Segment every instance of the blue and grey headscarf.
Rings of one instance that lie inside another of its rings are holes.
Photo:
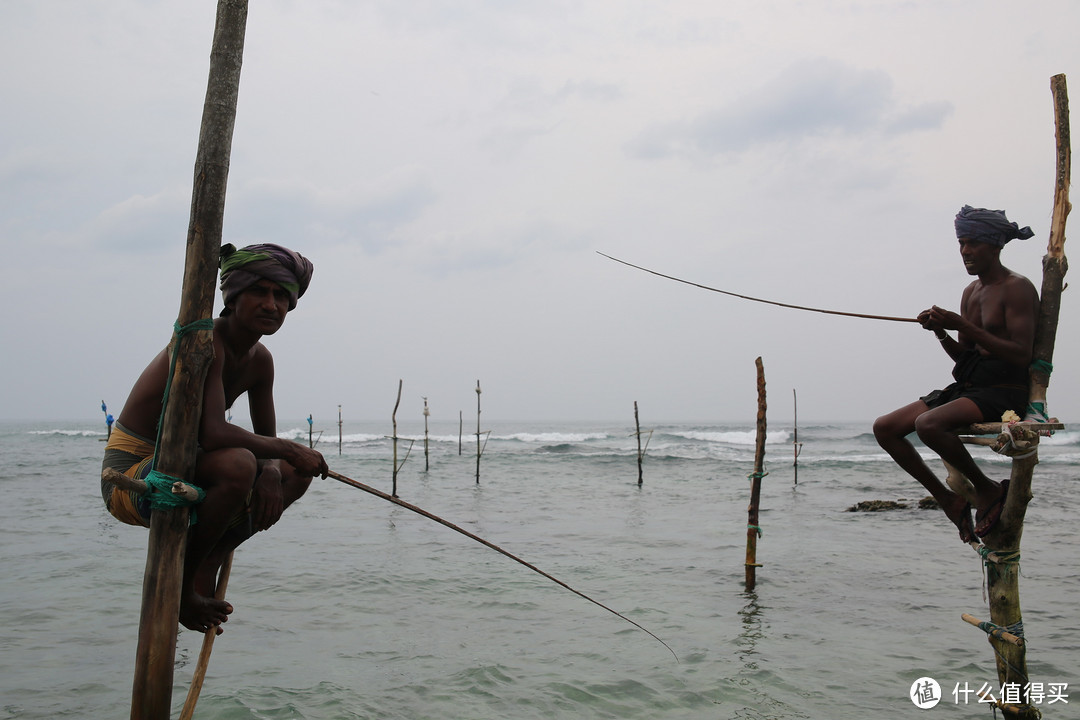
[[[220,314],[227,315],[229,311],[227,306],[243,291],[262,279],[272,280],[289,293],[289,310],[295,309],[298,300],[309,286],[313,270],[312,263],[296,252],[275,244],[264,243],[247,246],[238,250],[231,244],[222,245],[220,252],[221,281],[220,286],[226,307]]]
[[[1004,211],[975,208],[969,205],[965,205],[956,216],[954,222],[957,238],[967,238],[980,242],[1002,247],[1012,239],[1027,239],[1035,235],[1030,227],[1019,228],[1017,223],[1008,221]]]

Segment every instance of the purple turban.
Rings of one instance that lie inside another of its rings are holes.
[[[264,278],[283,287],[289,293],[289,310],[294,309],[298,300],[309,286],[313,270],[312,263],[296,252],[275,244],[264,243],[247,246],[238,250],[231,244],[222,245],[220,252],[221,281],[220,286],[226,307],[221,312],[222,317],[228,313],[228,305],[243,291]]]
[[[1017,223],[1008,221],[1004,211],[979,208],[974,208],[969,205],[965,205],[956,216],[954,222],[957,238],[967,238],[980,242],[1002,247],[1012,239],[1027,239],[1035,235],[1029,227],[1019,228]]]

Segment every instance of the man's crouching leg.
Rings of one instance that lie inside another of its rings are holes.
[[[225,622],[233,609],[231,605],[213,597],[218,571],[228,553],[222,541],[229,531],[230,520],[244,511],[258,468],[256,459],[250,451],[238,447],[200,453],[196,470],[196,482],[207,492],[204,501],[196,507],[197,521],[189,530],[186,547],[179,619],[182,625],[192,630],[206,632],[213,628],[220,633],[220,625]]]

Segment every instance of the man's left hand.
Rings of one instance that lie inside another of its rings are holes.
[[[275,465],[267,463],[261,469],[253,488],[251,508],[253,527],[256,531],[269,529],[279,520],[284,510],[284,503],[282,483],[280,470]]]

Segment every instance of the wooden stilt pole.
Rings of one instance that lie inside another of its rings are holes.
[[[481,392],[480,380],[477,380],[476,392],[477,396],[477,444],[476,467],[476,483],[479,484],[480,478],[480,461],[482,453],[482,447],[481,443],[482,437],[480,420],[481,410],[480,400]]]
[[[219,0],[211,55],[208,82],[195,169],[181,305],[177,323],[181,328],[212,317],[229,165],[247,17],[247,0]],[[187,509],[152,510],[131,709],[132,720],[156,720],[169,718],[184,554],[189,514]],[[156,466],[160,472],[189,481],[193,480],[205,379],[213,354],[212,330],[198,330],[174,339],[177,360],[170,393],[164,409]]]
[[[397,498],[397,477],[399,468],[398,459],[398,440],[396,414],[400,403],[403,381],[399,378],[399,385],[396,402],[392,414],[392,422],[393,434],[392,438],[393,450],[393,459],[392,490],[391,495]]]
[[[798,485],[798,458],[801,452],[802,445],[798,440],[797,407],[797,396],[796,391],[793,387],[793,405],[794,409],[793,430],[793,442],[794,460],[793,464],[794,470],[794,484]]]
[[[648,430],[648,436],[643,447],[642,442],[642,432],[640,426],[637,403],[635,400],[634,404],[635,426],[635,434],[637,438],[637,453],[638,475],[638,484],[640,487],[643,483],[643,460],[647,450],[652,434],[652,430]]]
[[[635,431],[637,439],[637,455],[638,477],[638,485],[643,485],[643,453],[641,443],[641,433],[637,401],[634,401]]]
[[[759,524],[759,510],[761,481],[764,474],[764,464],[766,429],[766,401],[765,380],[762,360],[759,356],[755,361],[757,373],[758,405],[756,424],[756,440],[754,470],[752,475],[751,498],[748,510],[747,545],[745,567],[745,576],[746,590],[753,590],[756,585],[756,568],[762,566],[756,562],[757,539],[762,534]]]
[[[1020,545],[1027,505],[1033,496],[1031,488],[1033,471],[1038,462],[1039,429],[1060,428],[1060,424],[1051,418],[1049,423],[1001,425],[1002,436],[996,444],[1012,445],[1013,458],[1008,491],[999,521],[983,539],[991,622],[984,627],[994,651],[1000,687],[1019,687],[1022,693],[1029,682],[1019,593]],[[1054,100],[1057,153],[1055,198],[1047,253],[1044,257],[1040,308],[1031,369],[1030,402],[1045,404],[1057,328],[1063,279],[1067,266],[1064,249],[1066,219],[1071,209],[1068,197],[1071,173],[1071,157],[1068,103],[1065,75],[1057,75],[1050,80]],[[1039,709],[1029,703],[1009,704],[996,697],[998,706],[1006,717],[1031,720],[1041,717]],[[949,486],[964,495],[969,482],[950,467]],[[986,428],[975,426],[972,431],[985,432]]]
[[[426,397],[423,397],[424,407],[423,413],[424,419],[424,441],[425,463],[425,472],[429,471],[429,431],[428,424],[430,413]]]
[[[339,419],[338,423],[339,431],[339,455],[343,454],[342,453],[342,443],[343,439],[342,434],[342,428],[343,424],[342,419],[342,407],[339,403],[338,410],[339,408]]]

